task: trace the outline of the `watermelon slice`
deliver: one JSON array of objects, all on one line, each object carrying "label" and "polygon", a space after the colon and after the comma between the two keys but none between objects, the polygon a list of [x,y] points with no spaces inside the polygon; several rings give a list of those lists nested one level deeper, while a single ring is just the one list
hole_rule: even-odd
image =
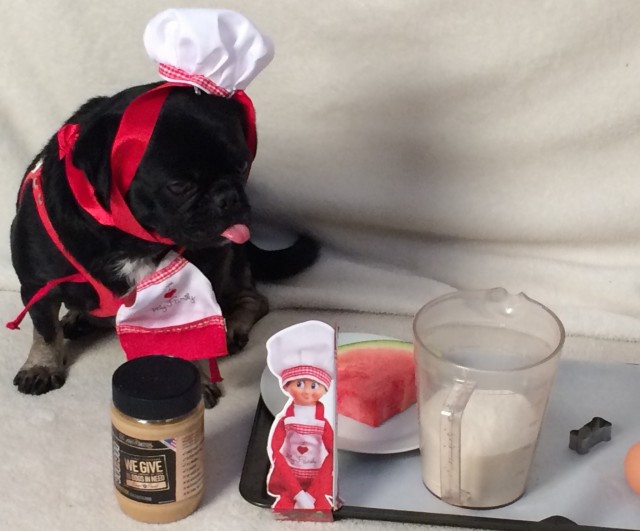
[{"label": "watermelon slice", "polygon": [[339,346],[337,360],[337,412],[342,415],[373,427],[377,427],[392,417],[403,411],[416,402],[415,369],[412,343],[395,340],[372,340]]}]

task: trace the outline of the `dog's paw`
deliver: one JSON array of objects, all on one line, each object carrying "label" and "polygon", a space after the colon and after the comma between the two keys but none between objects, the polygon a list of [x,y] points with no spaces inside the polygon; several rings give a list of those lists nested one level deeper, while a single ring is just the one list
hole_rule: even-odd
[{"label": "dog's paw", "polygon": [[84,313],[74,310],[70,310],[64,315],[60,321],[62,326],[63,335],[65,339],[73,340],[88,335],[96,330],[96,325],[88,319]]},{"label": "dog's paw", "polygon": [[56,368],[37,365],[26,369],[21,369],[14,378],[13,382],[20,392],[27,394],[40,395],[59,388],[63,386],[66,380],[66,370],[63,368]]},{"label": "dog's paw", "polygon": [[217,383],[208,381],[206,382],[202,381],[202,392],[205,408],[210,409],[216,406],[223,394],[221,387]]},{"label": "dog's paw", "polygon": [[243,333],[236,331],[230,330],[227,334],[227,349],[229,354],[234,354],[242,350],[247,344],[249,340],[249,336],[247,333]]}]

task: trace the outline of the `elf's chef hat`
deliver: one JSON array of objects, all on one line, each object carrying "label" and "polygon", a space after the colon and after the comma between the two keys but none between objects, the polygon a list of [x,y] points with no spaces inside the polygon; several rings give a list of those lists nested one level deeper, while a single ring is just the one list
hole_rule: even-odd
[{"label": "elf's chef hat", "polygon": [[325,323],[318,321],[308,321],[284,329],[272,336],[266,343],[267,351],[267,364],[272,373],[279,378],[282,388],[290,381],[298,379],[310,379],[318,382],[328,389],[335,373],[335,332],[333,328]]},{"label": "elf's chef hat", "polygon": [[158,14],[148,23],[144,33],[144,44],[149,56],[159,64],[160,75],[166,80],[189,83],[209,93],[227,96],[236,90],[243,90],[272,60],[274,53],[272,41],[244,16],[234,11],[217,9],[168,9]]}]

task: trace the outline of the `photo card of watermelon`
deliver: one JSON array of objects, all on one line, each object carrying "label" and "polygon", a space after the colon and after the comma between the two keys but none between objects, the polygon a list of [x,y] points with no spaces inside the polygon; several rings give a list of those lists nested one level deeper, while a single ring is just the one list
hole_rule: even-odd
[{"label": "photo card of watermelon", "polygon": [[268,368],[278,380],[280,389],[288,398],[282,410],[276,415],[269,434],[267,448],[270,466],[266,481],[268,493],[276,499],[271,508],[278,519],[302,521],[333,521],[333,511],[338,508],[337,483],[336,408],[336,329],[321,321],[307,321],[289,327],[273,335],[266,343]]},{"label": "photo card of watermelon", "polygon": [[337,346],[337,410],[339,414],[357,421],[373,428],[377,428],[390,419],[403,412],[416,403],[415,366],[412,343],[393,339],[371,339]]}]

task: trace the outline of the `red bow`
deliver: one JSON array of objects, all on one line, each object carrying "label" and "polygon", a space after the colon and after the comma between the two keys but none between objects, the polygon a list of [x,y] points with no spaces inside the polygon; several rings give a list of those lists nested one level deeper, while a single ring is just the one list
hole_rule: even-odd
[{"label": "red bow", "polygon": [[79,135],[79,124],[66,124],[57,132],[57,138],[59,149],[59,156],[60,160],[71,153],[73,147]]}]

